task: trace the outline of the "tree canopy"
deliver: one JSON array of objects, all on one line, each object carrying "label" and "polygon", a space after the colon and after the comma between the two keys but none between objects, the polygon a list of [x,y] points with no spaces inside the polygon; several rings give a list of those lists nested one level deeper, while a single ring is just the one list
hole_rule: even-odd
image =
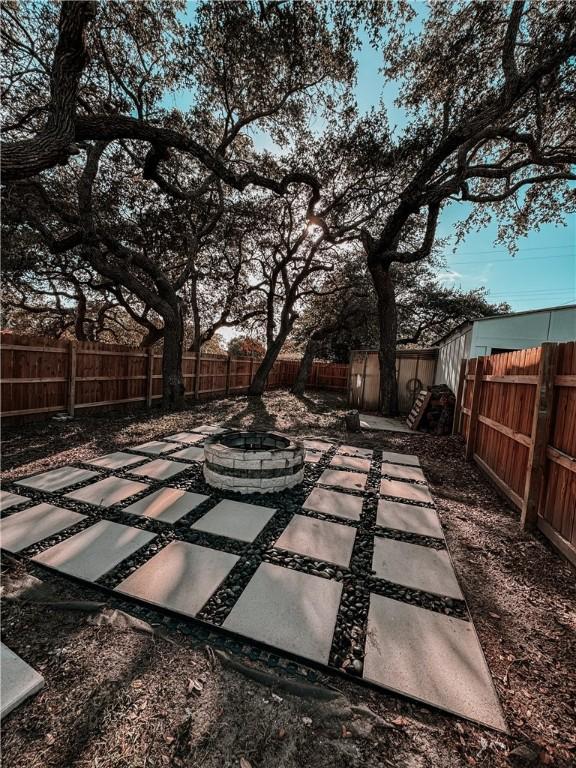
[{"label": "tree canopy", "polygon": [[[442,207],[453,200],[471,203],[473,212],[459,223],[460,234],[497,216],[503,242],[574,210],[575,98],[576,11],[572,2],[452,2],[431,4],[421,26],[410,25],[415,13],[408,2],[255,2],[110,2],[2,3],[4,129],[1,160],[6,278],[11,312],[38,314],[59,334],[74,326],[77,336],[136,332],[144,343],[163,338],[164,401],[175,404],[182,397],[181,356],[184,343],[199,352],[223,327],[261,327],[267,345],[252,393],[261,393],[275,357],[315,302],[340,301],[333,323],[352,328],[355,302],[365,287],[379,348],[383,410],[395,413],[395,349],[401,339],[424,340],[466,311],[482,312],[488,307],[482,291],[464,295],[436,284],[437,258],[443,247],[436,230]],[[355,106],[352,88],[361,33],[382,53],[383,76],[396,81],[407,120],[401,131],[391,128],[385,103],[363,114]],[[351,269],[350,293],[342,292],[342,274]]]}]

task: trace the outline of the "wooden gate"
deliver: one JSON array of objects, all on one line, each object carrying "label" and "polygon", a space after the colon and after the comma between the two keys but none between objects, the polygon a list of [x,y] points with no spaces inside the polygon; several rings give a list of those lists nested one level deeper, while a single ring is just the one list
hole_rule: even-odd
[{"label": "wooden gate", "polygon": [[576,341],[558,344],[546,343],[542,347],[471,359],[463,362],[455,420],[455,430],[460,432],[466,440],[466,457],[475,461],[483,471],[521,512],[522,527],[537,526],[567,558],[576,564]]}]

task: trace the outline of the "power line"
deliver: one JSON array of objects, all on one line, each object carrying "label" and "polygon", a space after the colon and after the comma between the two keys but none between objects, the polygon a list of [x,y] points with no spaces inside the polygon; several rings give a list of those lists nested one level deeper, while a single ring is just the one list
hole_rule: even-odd
[{"label": "power line", "polygon": [[507,259],[482,260],[455,262],[450,262],[447,266],[453,266],[458,265],[462,266],[476,264],[482,264],[487,265],[503,263],[504,264],[523,263],[527,261],[538,260],[546,260],[557,258],[565,258],[570,257],[575,258],[576,254],[572,253],[567,253],[565,254],[552,254],[549,256],[535,256],[523,258],[518,256],[513,257],[511,256]]},{"label": "power line", "polygon": [[[568,244],[569,245],[545,246],[520,248],[519,253],[530,251],[543,251],[556,250],[564,248],[569,248],[574,245]],[[485,251],[468,251],[468,255],[480,255],[498,253],[511,254],[507,249],[492,249]],[[467,255],[463,253],[455,253],[452,255]]]}]

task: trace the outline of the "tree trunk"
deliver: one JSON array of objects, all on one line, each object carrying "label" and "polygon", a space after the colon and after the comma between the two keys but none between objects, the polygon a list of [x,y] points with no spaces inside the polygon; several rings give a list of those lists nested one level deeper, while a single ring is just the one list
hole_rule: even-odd
[{"label": "tree trunk", "polygon": [[164,319],[164,335],[162,365],[163,388],[162,405],[166,408],[182,407],[184,403],[184,394],[185,390],[182,373],[182,353],[183,327],[181,318],[178,314],[175,318]]},{"label": "tree trunk", "polygon": [[311,338],[308,342],[305,349],[297,375],[291,391],[294,395],[301,396],[304,394],[306,385],[313,363],[317,347],[316,341]]},{"label": "tree trunk", "polygon": [[281,333],[268,348],[255,374],[248,391],[248,395],[255,396],[261,396],[264,392],[269,374],[287,337],[289,330]]},{"label": "tree trunk", "polygon": [[397,317],[394,284],[389,268],[379,263],[368,264],[377,296],[379,335],[380,403],[380,412],[386,416],[396,416],[398,412],[398,400],[396,370]]}]

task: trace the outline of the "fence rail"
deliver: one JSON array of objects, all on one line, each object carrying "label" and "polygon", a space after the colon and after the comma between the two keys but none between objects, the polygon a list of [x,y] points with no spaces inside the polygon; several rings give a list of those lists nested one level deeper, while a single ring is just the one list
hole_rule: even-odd
[{"label": "fence rail", "polygon": [[471,359],[462,363],[454,429],[466,439],[466,457],[473,460],[521,512],[522,527],[536,526],[576,565],[576,341],[558,344],[548,343],[536,348]]},{"label": "fence rail", "polygon": [[[4,332],[0,335],[1,347],[1,417],[15,419],[36,415],[64,412],[73,415],[80,410],[140,402],[149,407],[162,396],[162,350],[145,349],[89,342],[80,342],[19,335]],[[201,355],[198,366],[194,353],[184,353],[182,365],[185,395],[203,398],[246,392],[258,367],[258,360],[214,355]],[[343,364],[315,362],[307,382],[307,387],[346,392],[349,366]],[[267,389],[291,386],[296,377],[300,361],[292,359],[278,359],[274,365],[267,382]]]}]

